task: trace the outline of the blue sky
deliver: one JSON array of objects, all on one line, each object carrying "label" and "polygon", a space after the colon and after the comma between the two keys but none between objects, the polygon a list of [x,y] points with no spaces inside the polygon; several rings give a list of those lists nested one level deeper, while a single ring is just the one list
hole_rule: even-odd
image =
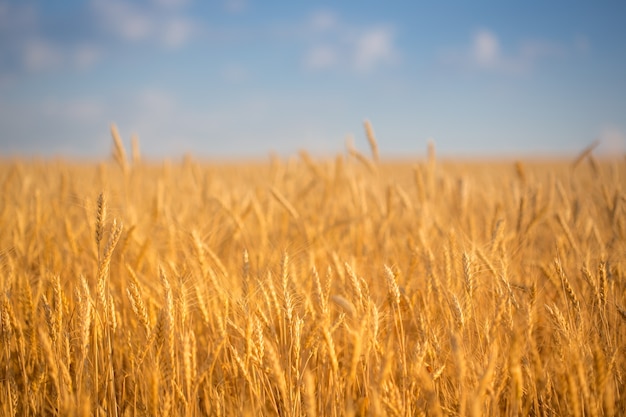
[{"label": "blue sky", "polygon": [[598,138],[602,139],[601,152],[625,152],[626,141],[626,2],[536,1],[513,2],[491,1],[389,1],[280,2],[269,0],[182,0],[0,1],[0,155],[105,157],[111,148],[109,124],[115,121],[127,145],[131,134],[137,133],[143,154],[154,157],[173,156],[189,153],[209,158],[266,156],[270,151],[290,155],[301,149],[327,155],[342,151],[350,134],[360,149],[368,148],[361,122],[371,119],[383,156],[420,155],[431,137],[440,153],[456,156],[573,154]]}]

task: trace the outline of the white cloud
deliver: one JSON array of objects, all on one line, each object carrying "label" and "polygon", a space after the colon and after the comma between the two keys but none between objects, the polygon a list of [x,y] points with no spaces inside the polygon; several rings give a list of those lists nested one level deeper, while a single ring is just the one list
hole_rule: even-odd
[{"label": "white cloud", "polygon": [[483,28],[474,32],[471,39],[470,45],[463,50],[450,50],[443,54],[443,62],[458,67],[464,70],[481,71],[509,74],[524,74],[532,71],[538,63],[546,59],[565,56],[566,49],[562,44],[545,40],[522,40],[513,52],[505,50],[501,45],[500,38],[491,30]]},{"label": "white cloud", "polygon": [[484,67],[490,67],[496,65],[500,59],[500,47],[498,38],[491,32],[487,30],[479,30],[474,36],[472,48],[472,55],[477,64]]},{"label": "white cloud", "polygon": [[137,42],[157,39],[162,46],[170,48],[178,48],[185,45],[193,36],[197,29],[197,24],[183,15],[181,11],[175,10],[174,7],[180,8],[186,2],[175,0],[162,0],[156,1],[157,7],[147,8],[141,8],[134,3],[121,0],[94,0],[92,3],[94,11],[103,29],[125,41]]},{"label": "white cloud", "polygon": [[378,65],[392,62],[396,54],[395,48],[393,44],[393,32],[387,28],[374,28],[366,31],[360,35],[356,41],[353,62],[356,69],[363,71],[369,71]]},{"label": "white cloud", "polygon": [[325,10],[314,13],[310,18],[305,37],[311,42],[302,59],[302,64],[305,69],[313,71],[340,69],[364,73],[370,72],[383,65],[395,63],[399,55],[395,42],[395,34],[392,26],[372,25],[363,27],[351,25],[341,20],[331,11]]}]

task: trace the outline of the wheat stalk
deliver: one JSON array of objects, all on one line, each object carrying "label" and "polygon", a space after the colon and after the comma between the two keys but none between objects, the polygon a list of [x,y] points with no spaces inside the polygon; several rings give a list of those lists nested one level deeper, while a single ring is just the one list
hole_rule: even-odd
[{"label": "wheat stalk", "polygon": [[364,120],[364,127],[366,132],[366,136],[372,153],[372,157],[375,162],[379,162],[380,157],[379,156],[379,151],[378,146],[374,132],[371,124],[369,120]]},{"label": "wheat stalk", "polygon": [[106,214],[107,210],[106,201],[104,194],[100,193],[97,200],[96,224],[95,227],[95,238],[98,256],[100,256],[100,242],[102,241],[103,235],[104,225],[106,221]]},{"label": "wheat stalk", "polygon": [[113,155],[114,159],[122,169],[124,173],[127,173],[129,169],[125,150],[116,125],[112,123],[110,127],[112,137],[114,142]]}]

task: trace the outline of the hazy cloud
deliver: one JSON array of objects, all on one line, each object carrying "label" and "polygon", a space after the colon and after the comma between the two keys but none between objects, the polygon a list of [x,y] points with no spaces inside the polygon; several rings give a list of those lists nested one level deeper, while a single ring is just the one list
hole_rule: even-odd
[{"label": "hazy cloud", "polygon": [[612,155],[623,153],[626,149],[626,134],[623,129],[616,126],[605,126],[601,131],[599,136],[600,142],[600,152],[606,153]]},{"label": "hazy cloud", "polygon": [[176,99],[168,92],[158,89],[146,89],[146,90],[139,92],[136,96],[134,100],[136,102],[137,108],[140,113],[145,115],[149,118],[158,117],[167,117],[176,109],[177,105]]},{"label": "hazy cloud", "polygon": [[316,12],[311,16],[310,21],[310,26],[312,30],[317,31],[326,31],[332,29],[336,27],[338,23],[338,19],[335,13],[329,10],[322,10]]},{"label": "hazy cloud", "polygon": [[100,59],[102,55],[101,49],[93,45],[88,44],[84,44],[76,47],[73,53],[73,59],[75,68],[81,70],[85,70],[90,68],[94,66]]},{"label": "hazy cloud", "polygon": [[565,55],[566,48],[559,43],[546,40],[522,40],[513,51],[506,50],[502,45],[500,38],[491,30],[483,28],[474,32],[469,45],[463,50],[456,49],[448,50],[442,53],[444,63],[465,70],[490,72],[508,74],[523,74],[532,71],[538,63],[546,59],[561,57]]},{"label": "hazy cloud", "polygon": [[31,72],[38,72],[57,69],[63,64],[63,55],[59,47],[44,39],[30,39],[24,43],[21,50],[22,54],[22,60],[24,68]]},{"label": "hazy cloud", "polygon": [[104,116],[105,110],[103,103],[96,99],[92,98],[72,98],[68,99],[45,99],[42,103],[41,111],[42,115],[51,118],[61,119],[68,122],[74,123],[91,122],[98,121]]},{"label": "hazy cloud", "polygon": [[309,30],[308,36],[311,44],[306,51],[302,59],[303,67],[308,70],[317,71],[336,69],[345,69],[358,72],[369,72],[374,70],[379,66],[395,62],[400,53],[395,45],[395,33],[391,26],[374,25],[363,27],[355,26],[340,20],[333,12],[326,10],[314,13],[309,20],[308,26]]},{"label": "hazy cloud", "polygon": [[49,71],[73,69],[78,70],[85,70],[94,66],[99,60],[102,54],[99,48],[90,44],[85,44],[74,46],[64,45],[44,39],[34,38],[23,42],[19,49],[23,68],[29,72],[45,72]]},{"label": "hazy cloud", "polygon": [[179,47],[186,43],[191,37],[194,31],[194,24],[187,19],[182,18],[179,18],[166,22],[162,36],[164,44],[169,47]]},{"label": "hazy cloud", "polygon": [[307,69],[314,70],[323,70],[330,69],[336,66],[339,61],[338,52],[335,47],[328,45],[316,45],[307,52],[304,59],[304,65]]},{"label": "hazy cloud", "polygon": [[498,64],[501,59],[500,54],[500,47],[498,38],[491,32],[487,30],[479,30],[474,36],[471,53],[474,60],[480,67],[492,67]]},{"label": "hazy cloud", "polygon": [[183,15],[182,11],[171,9],[175,6],[179,7],[185,4],[184,2],[171,0],[156,2],[157,7],[148,8],[139,6],[135,3],[119,0],[93,0],[92,6],[100,25],[103,29],[124,41],[136,42],[156,39],[162,46],[170,48],[177,48],[186,44],[197,30],[197,24]]},{"label": "hazy cloud", "polygon": [[393,31],[388,28],[373,28],[366,31],[359,36],[356,41],[354,55],[354,66],[359,70],[368,71],[378,65],[392,62],[397,54],[394,44],[394,36]]},{"label": "hazy cloud", "polygon": [[127,2],[116,0],[96,0],[92,2],[94,10],[101,21],[100,23],[106,30],[127,41],[135,41],[144,39],[148,37],[154,29],[154,24],[153,19],[143,12],[137,7]]}]

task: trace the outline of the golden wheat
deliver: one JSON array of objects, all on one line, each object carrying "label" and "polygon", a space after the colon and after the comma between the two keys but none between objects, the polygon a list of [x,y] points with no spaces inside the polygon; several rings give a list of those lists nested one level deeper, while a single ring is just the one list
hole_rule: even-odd
[{"label": "golden wheat", "polygon": [[346,155],[320,160],[302,151],[299,158],[242,164],[199,163],[190,156],[179,162],[150,163],[141,159],[136,136],[132,141],[132,162],[127,159],[121,137],[112,125],[114,160],[96,163],[14,160],[0,161],[0,415],[218,416],[261,415],[345,416],[414,415],[573,415],[612,416],[626,413],[623,376],[626,371],[626,211],[624,205],[626,166],[623,160],[594,157],[592,146],[574,159],[470,162],[438,160],[431,141],[425,158],[393,162],[381,158],[371,124],[364,122],[371,158],[349,143]]}]

